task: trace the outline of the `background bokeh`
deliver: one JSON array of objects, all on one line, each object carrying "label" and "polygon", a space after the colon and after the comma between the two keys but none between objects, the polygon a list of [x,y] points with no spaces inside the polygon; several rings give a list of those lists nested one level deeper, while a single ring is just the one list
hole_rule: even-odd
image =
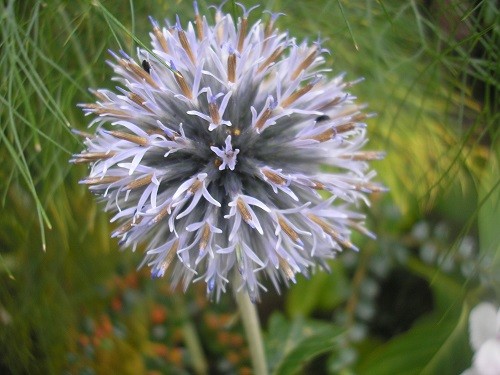
[{"label": "background bokeh", "polygon": [[[461,0],[352,0],[270,0],[251,13],[250,20],[258,20],[263,9],[287,14],[276,21],[280,30],[288,29],[298,40],[324,38],[332,76],[345,71],[347,80],[365,79],[350,89],[376,116],[369,120],[370,148],[388,152],[385,160],[373,163],[380,179],[391,192],[373,196],[367,225],[379,237],[375,240],[355,237],[360,253],[346,252],[333,261],[331,274],[318,272],[308,280],[302,277],[289,289],[265,294],[258,307],[262,322],[269,367],[275,374],[457,374],[470,366],[472,355],[468,334],[468,313],[480,300],[498,302],[500,294],[500,202],[499,78],[500,14],[495,1]],[[218,303],[206,300],[204,286],[195,284],[186,292],[170,289],[167,279],[152,280],[147,269],[137,270],[143,250],[121,252],[109,235],[113,226],[86,188],[77,183],[86,174],[85,166],[69,166],[68,159],[83,147],[71,128],[85,130],[88,121],[75,105],[93,100],[87,88],[114,87],[107,51],[123,49],[133,55],[138,44],[131,35],[148,44],[150,27],[147,15],[172,22],[178,13],[184,23],[193,18],[192,2],[184,1],[2,0],[0,7],[0,374],[202,374],[250,374],[249,349],[230,293]],[[212,22],[213,12],[206,1],[199,1],[200,10]],[[241,10],[229,1],[223,9],[240,16]]]}]

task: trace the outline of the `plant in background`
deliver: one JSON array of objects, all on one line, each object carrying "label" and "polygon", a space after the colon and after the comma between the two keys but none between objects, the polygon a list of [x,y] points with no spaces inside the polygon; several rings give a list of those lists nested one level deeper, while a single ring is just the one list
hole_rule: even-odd
[{"label": "plant in background", "polygon": [[238,23],[217,7],[214,26],[196,11],[195,21],[183,29],[179,17],[173,26],[163,27],[153,19],[152,50],[138,49],[138,62],[122,51],[111,64],[121,85],[116,92],[103,89],[94,91],[98,102],[82,105],[86,114],[95,116],[90,124],[97,127],[95,135],[85,135],[86,149],[71,160],[75,163],[90,163],[90,174],[82,183],[107,203],[105,209],[114,213],[112,221],[121,224],[113,233],[123,246],[135,248],[141,241],[146,243],[147,253],[143,263],[151,267],[153,276],[162,277],[169,270],[174,285],[182,282],[185,289],[192,280],[205,280],[208,294],[221,295],[230,280],[235,279],[236,288],[246,290],[253,301],[258,300],[263,272],[279,291],[280,282],[294,281],[297,273],[307,274],[315,264],[327,269],[327,261],[344,249],[357,249],[350,239],[352,230],[374,237],[363,225],[364,216],[357,210],[358,202],[368,203],[367,194],[384,189],[372,181],[375,173],[369,169],[368,161],[383,158],[383,153],[362,150],[367,140],[363,109],[347,91],[351,84],[344,82],[342,75],[330,80],[325,76],[322,42],[300,42],[273,27],[277,14],[272,14],[267,21],[249,25],[248,16],[252,9],[244,9]]},{"label": "plant in background", "polygon": [[472,367],[461,374],[463,375],[494,375],[500,373],[500,310],[495,307],[492,303],[482,302],[473,308],[470,314],[469,319],[470,343],[475,352]]}]

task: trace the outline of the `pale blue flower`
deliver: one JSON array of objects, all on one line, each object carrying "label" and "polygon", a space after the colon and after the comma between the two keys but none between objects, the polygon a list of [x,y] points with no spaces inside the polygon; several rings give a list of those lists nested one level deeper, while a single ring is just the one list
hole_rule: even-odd
[{"label": "pale blue flower", "polygon": [[97,102],[82,105],[96,134],[86,136],[84,152],[74,156],[74,163],[90,162],[90,175],[81,182],[106,203],[105,209],[113,213],[112,221],[120,224],[113,234],[122,246],[134,248],[143,243],[147,252],[143,263],[151,267],[153,276],[169,275],[173,285],[182,282],[185,288],[193,281],[202,280],[207,284],[207,293],[219,297],[230,281],[247,292],[254,301],[269,279],[278,290],[280,283],[295,282],[296,273],[309,274],[317,265],[328,270],[327,261],[344,249],[358,249],[350,240],[352,229],[373,237],[364,226],[364,215],[359,212],[358,202],[369,204],[368,194],[385,189],[372,181],[375,174],[369,167],[369,161],[383,158],[382,152],[361,151],[367,142],[363,108],[348,91],[352,83],[345,82],[342,75],[329,80],[324,64],[325,49],[319,43],[300,42],[286,32],[279,32],[274,26],[277,14],[264,17],[268,20],[249,25],[247,17],[252,8],[244,11],[237,22],[218,7],[212,25],[195,7],[195,22],[183,25],[178,17],[174,26],[162,26],[153,19],[152,53],[139,48],[137,61],[125,53],[113,54],[111,64],[119,87],[115,90],[101,89],[94,91]]}]

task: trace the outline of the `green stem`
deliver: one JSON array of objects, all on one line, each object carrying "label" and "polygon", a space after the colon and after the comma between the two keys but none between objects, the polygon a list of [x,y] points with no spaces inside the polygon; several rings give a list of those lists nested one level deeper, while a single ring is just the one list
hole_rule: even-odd
[{"label": "green stem", "polygon": [[176,303],[175,303],[178,316],[182,318],[182,327],[184,339],[189,353],[191,357],[191,362],[194,370],[197,375],[206,375],[208,372],[208,367],[198,335],[193,324],[189,318],[185,304],[184,298],[180,297],[176,297]]},{"label": "green stem", "polygon": [[235,296],[238,307],[246,334],[247,341],[249,345],[253,370],[254,375],[267,375],[268,372],[263,343],[260,324],[255,304],[252,303],[246,291],[243,289],[239,291],[235,291]]},{"label": "green stem", "polygon": [[200,375],[204,375],[208,373],[207,365],[200,342],[193,324],[188,320],[186,320],[183,325],[183,332],[186,344],[191,355],[192,360],[192,364],[196,374]]}]

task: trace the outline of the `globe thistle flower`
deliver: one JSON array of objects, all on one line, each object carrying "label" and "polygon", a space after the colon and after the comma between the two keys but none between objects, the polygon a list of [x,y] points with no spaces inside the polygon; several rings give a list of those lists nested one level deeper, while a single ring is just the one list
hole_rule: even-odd
[{"label": "globe thistle flower", "polygon": [[199,13],[195,2],[195,21],[183,26],[178,17],[175,24],[163,27],[152,18],[152,50],[138,49],[138,60],[123,52],[111,54],[114,60],[109,62],[119,84],[115,91],[100,89],[93,92],[97,99],[96,103],[82,105],[85,114],[95,116],[89,125],[96,127],[95,135],[84,133],[86,149],[71,160],[75,163],[90,163],[90,175],[80,182],[106,202],[105,209],[114,214],[111,221],[119,224],[111,236],[120,238],[120,244],[135,250],[138,244],[145,243],[146,253],[143,264],[151,267],[153,277],[161,277],[168,273],[174,285],[182,283],[185,289],[193,281],[204,280],[209,295],[221,296],[231,279],[238,288],[245,288],[253,301],[257,300],[267,277],[278,291],[281,283],[295,282],[296,273],[307,275],[316,265],[328,270],[327,261],[344,249],[357,249],[350,239],[352,230],[374,237],[363,225],[364,215],[357,211],[359,201],[369,203],[367,194],[384,189],[372,181],[375,173],[369,170],[368,161],[384,157],[380,152],[361,151],[367,140],[364,109],[347,90],[352,85],[339,76],[330,80],[323,65],[326,51],[319,41],[313,43],[301,42],[274,27],[278,13],[266,17],[267,21],[249,25],[248,14],[255,8],[245,9],[237,22],[219,7],[215,9],[215,23],[211,24]]}]

